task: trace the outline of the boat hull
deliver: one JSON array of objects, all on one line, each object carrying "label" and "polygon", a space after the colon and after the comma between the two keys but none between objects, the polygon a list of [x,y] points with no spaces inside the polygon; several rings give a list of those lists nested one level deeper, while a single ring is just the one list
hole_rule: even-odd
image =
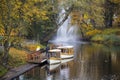
[{"label": "boat hull", "polygon": [[58,66],[59,68],[60,64],[57,64],[53,65],[49,65],[48,68],[50,71],[55,70]]},{"label": "boat hull", "polygon": [[64,63],[66,63],[73,60],[73,58],[68,58],[70,59],[62,59],[61,61],[62,65]]},{"label": "boat hull", "polygon": [[62,53],[61,58],[62,59],[66,59],[73,58],[75,56],[73,55],[63,55]]},{"label": "boat hull", "polygon": [[52,59],[48,60],[48,62],[50,65],[54,64],[58,64],[62,62],[59,60],[50,60]]}]

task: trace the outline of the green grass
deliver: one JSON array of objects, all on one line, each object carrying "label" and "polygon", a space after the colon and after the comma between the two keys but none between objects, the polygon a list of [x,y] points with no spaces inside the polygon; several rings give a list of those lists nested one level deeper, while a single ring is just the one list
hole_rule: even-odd
[{"label": "green grass", "polygon": [[[27,52],[25,51],[13,48],[11,48],[9,54],[9,59],[8,63],[11,68],[13,68],[21,65],[26,64],[26,60]],[[7,69],[1,65],[0,66],[0,77],[4,75],[7,71]],[[2,57],[1,56],[3,55],[0,55],[0,60]],[[1,54],[1,53],[0,52],[0,54]]]},{"label": "green grass", "polygon": [[100,35],[96,35],[90,39],[92,40],[90,41],[93,41],[101,43],[109,44],[120,45],[120,37],[117,36],[112,34],[110,35],[98,34]]},{"label": "green grass", "polygon": [[92,36],[91,41],[102,43],[108,44],[119,45],[120,45],[120,29],[118,28],[108,28],[110,29],[105,29],[99,34],[95,34],[97,35]]},{"label": "green grass", "polygon": [[[8,63],[11,68],[17,67],[21,65],[26,64],[26,61],[28,52],[18,48],[19,49],[14,48],[10,48],[9,55],[9,59]],[[43,46],[40,44],[35,43],[37,44],[25,44],[24,42],[24,47],[28,48],[30,51],[35,51],[38,45],[39,46],[41,47],[39,48],[43,48],[46,46]],[[7,69],[0,65],[0,77],[4,75],[7,71]],[[3,53],[3,49],[4,48],[0,47],[0,61],[1,59],[3,54],[1,53]],[[1,61],[1,63],[2,63],[2,62]]]},{"label": "green grass", "polygon": [[111,28],[103,30],[102,34],[110,35],[111,34],[120,35],[120,29],[118,28]]},{"label": "green grass", "polygon": [[0,65],[0,77],[4,75],[7,71],[7,69]]}]

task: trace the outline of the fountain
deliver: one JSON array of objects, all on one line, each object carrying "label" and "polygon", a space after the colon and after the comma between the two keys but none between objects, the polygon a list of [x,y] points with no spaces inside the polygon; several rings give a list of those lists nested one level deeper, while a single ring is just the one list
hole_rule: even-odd
[{"label": "fountain", "polygon": [[[71,16],[68,16],[67,20],[61,25],[57,31],[57,33],[53,40],[51,41],[54,42],[76,42],[78,39],[78,27],[75,25],[71,25]],[[65,14],[65,10],[63,9],[62,9],[59,15],[60,17],[59,23],[60,22],[61,22],[64,16],[65,16],[64,12]]]}]

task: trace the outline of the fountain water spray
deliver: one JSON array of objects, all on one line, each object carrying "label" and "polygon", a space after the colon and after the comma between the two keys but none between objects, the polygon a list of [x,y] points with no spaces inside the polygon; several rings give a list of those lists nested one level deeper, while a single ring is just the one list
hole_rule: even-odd
[{"label": "fountain water spray", "polygon": [[[53,41],[56,42],[74,42],[78,40],[78,27],[74,25],[71,25],[71,16],[68,16],[68,19],[61,25],[57,31],[57,35],[54,37]],[[65,11],[63,8],[61,12],[59,15],[59,16],[63,16],[64,18],[65,14],[64,16]],[[59,21],[62,21],[63,18],[61,17]]]}]

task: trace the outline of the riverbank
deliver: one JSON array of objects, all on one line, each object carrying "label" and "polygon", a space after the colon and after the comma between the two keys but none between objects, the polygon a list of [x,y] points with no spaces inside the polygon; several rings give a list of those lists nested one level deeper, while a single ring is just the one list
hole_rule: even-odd
[{"label": "riverbank", "polygon": [[[11,48],[9,52],[9,61],[8,62],[9,67],[11,69],[26,64],[26,57],[28,52],[25,51],[24,50],[16,49],[16,48]],[[9,71],[10,70],[1,65],[0,67],[0,77],[3,76],[7,73],[7,71]],[[0,58],[1,59],[2,57]],[[2,55],[1,55],[2,56]],[[2,63],[2,62],[1,62]]]},{"label": "riverbank", "polygon": [[[28,53],[33,52],[36,50],[37,46],[40,46],[41,49],[43,46],[39,44],[34,42],[35,43],[31,42],[28,43],[28,40],[27,42],[25,41],[22,45],[23,48],[26,48],[24,49],[22,49],[18,47],[16,48],[12,47],[9,52],[9,59],[8,64],[10,68],[10,70],[20,66],[23,65],[27,64],[26,59],[27,59],[27,55]],[[0,65],[0,78],[5,75],[6,75],[7,72],[9,72],[9,69],[6,69],[4,66]],[[2,57],[3,47],[1,45],[0,52],[0,60]],[[29,52],[28,51],[29,49]]]},{"label": "riverbank", "polygon": [[89,39],[90,42],[94,42],[99,43],[113,45],[120,45],[120,29],[118,28],[108,28],[110,29],[98,30],[94,31],[88,34],[90,35],[87,36],[91,37]]},{"label": "riverbank", "polygon": [[99,43],[104,44],[114,45],[119,46],[120,44],[120,37],[119,36],[111,35],[97,35],[91,39],[91,42]]}]

